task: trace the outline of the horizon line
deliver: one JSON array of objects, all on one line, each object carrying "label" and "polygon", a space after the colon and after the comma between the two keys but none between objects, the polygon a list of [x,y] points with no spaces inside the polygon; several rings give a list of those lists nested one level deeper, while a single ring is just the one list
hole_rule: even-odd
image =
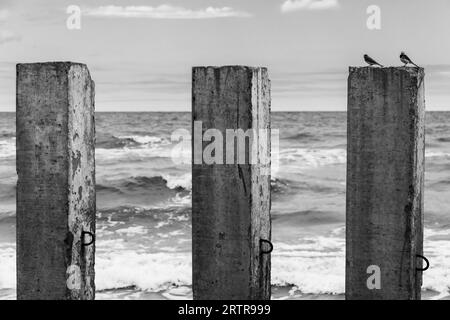
[{"label": "horizon line", "polygon": [[[271,113],[320,113],[318,112],[325,113],[347,113],[347,110],[277,110],[273,111],[272,109]],[[115,111],[110,110],[102,111],[97,111],[96,109],[95,113],[192,113],[192,111],[182,111],[178,110],[168,111]],[[425,112],[450,112],[450,109],[446,110],[425,110]],[[0,113],[16,113],[16,111],[0,111]]]}]

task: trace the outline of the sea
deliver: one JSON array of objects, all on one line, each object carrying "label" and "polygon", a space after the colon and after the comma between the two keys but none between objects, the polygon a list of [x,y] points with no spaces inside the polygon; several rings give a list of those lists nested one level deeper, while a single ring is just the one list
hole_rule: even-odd
[{"label": "sea", "polygon": [[[96,113],[97,222],[96,263],[96,299],[191,299],[191,185],[190,148],[179,148],[181,142],[173,139],[173,133],[191,131],[191,113],[125,113]],[[343,299],[345,291],[345,206],[346,162],[346,112],[272,112],[272,129],[279,129],[278,163],[272,172],[272,237],[274,248],[272,255],[272,299]],[[432,265],[423,275],[423,298],[428,299],[446,299],[450,294],[450,112],[427,112],[426,119],[425,229],[424,254]],[[16,273],[15,217],[16,185],[17,178],[15,164],[15,113],[0,113],[0,299],[15,299]]]}]

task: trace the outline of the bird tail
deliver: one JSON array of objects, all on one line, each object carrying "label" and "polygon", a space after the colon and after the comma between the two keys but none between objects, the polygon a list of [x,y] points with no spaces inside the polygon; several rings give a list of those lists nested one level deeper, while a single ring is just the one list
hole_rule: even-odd
[{"label": "bird tail", "polygon": [[420,68],[418,65],[413,62],[411,62],[415,67]]},{"label": "bird tail", "polygon": [[384,66],[379,63],[377,63],[377,65],[383,68]]}]

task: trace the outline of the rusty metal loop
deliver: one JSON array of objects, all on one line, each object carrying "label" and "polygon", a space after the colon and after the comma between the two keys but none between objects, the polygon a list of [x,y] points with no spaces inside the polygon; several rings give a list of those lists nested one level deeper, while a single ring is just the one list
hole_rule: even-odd
[{"label": "rusty metal loop", "polygon": [[[95,235],[93,233],[86,231],[82,231],[81,234],[82,246],[88,246],[94,243],[95,241]],[[89,243],[85,243],[84,241],[85,239],[85,235],[87,234],[91,237],[91,241]]]},{"label": "rusty metal loop", "polygon": [[423,272],[427,270],[428,270],[429,266],[430,266],[429,261],[427,258],[421,255],[416,255],[416,257],[423,259],[426,263],[426,267],[422,269],[418,268],[415,269],[418,271]]},{"label": "rusty metal loop", "polygon": [[[260,245],[261,249],[260,249],[261,254],[270,254],[273,250],[273,245],[269,240],[261,239],[260,240]],[[266,251],[262,249],[262,247],[263,243],[267,243],[268,244],[270,249]]]}]

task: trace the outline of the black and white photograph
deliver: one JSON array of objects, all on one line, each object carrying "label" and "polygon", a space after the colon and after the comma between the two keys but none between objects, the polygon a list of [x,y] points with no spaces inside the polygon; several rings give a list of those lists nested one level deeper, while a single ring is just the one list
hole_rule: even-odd
[{"label": "black and white photograph", "polygon": [[[285,303],[301,305],[301,300],[450,300],[450,40],[450,0],[145,0],[0,0],[0,300],[173,300],[173,315],[212,318],[220,315],[268,317]],[[206,300],[222,302],[219,309],[200,303]]]}]

